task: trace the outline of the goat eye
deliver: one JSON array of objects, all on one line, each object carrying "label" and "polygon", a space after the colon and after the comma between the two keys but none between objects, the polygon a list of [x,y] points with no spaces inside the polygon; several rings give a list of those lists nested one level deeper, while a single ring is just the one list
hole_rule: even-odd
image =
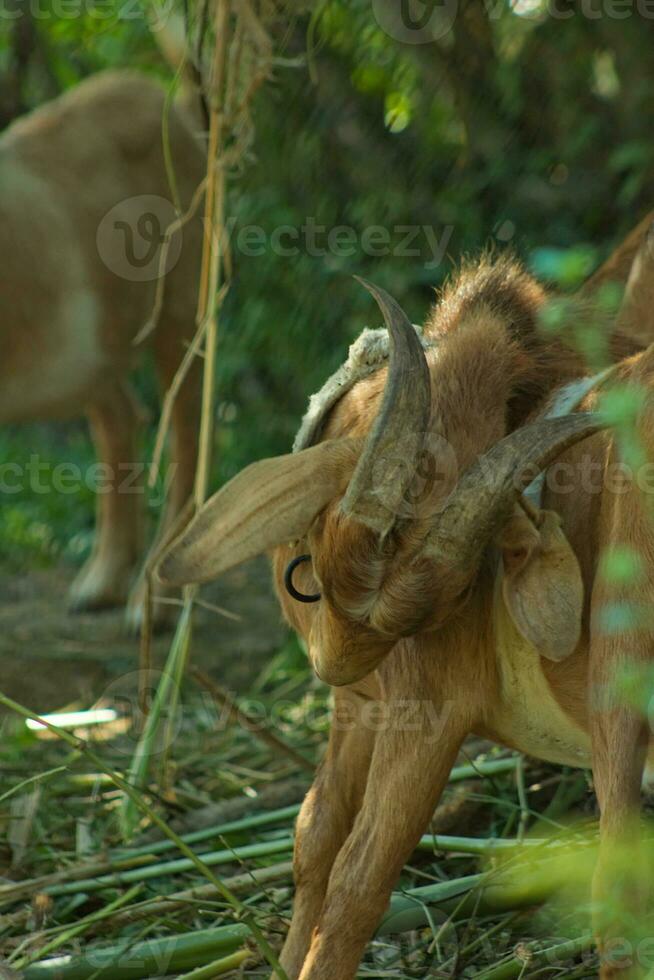
[{"label": "goat eye", "polygon": [[309,595],[299,592],[295,587],[293,583],[293,574],[296,567],[302,563],[307,561],[311,562],[311,555],[305,554],[294,558],[288,565],[284,574],[284,584],[287,591],[291,597],[298,601],[306,603],[311,603],[319,601],[321,597],[321,593],[317,593]]}]

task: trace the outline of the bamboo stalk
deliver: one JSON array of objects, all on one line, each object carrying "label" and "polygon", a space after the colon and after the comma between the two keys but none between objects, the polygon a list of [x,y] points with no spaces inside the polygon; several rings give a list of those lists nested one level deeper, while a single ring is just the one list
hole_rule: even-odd
[{"label": "bamboo stalk", "polygon": [[[181,839],[189,844],[196,843],[233,832],[238,832],[292,819],[298,815],[302,804],[293,804],[286,807],[256,814],[248,817],[181,835]],[[467,764],[453,768],[448,782],[455,783],[471,778],[490,777],[515,770],[519,760],[519,756],[502,759],[482,761],[473,765]],[[175,844],[167,839],[133,848],[120,849],[116,854],[117,857],[123,856],[152,855],[174,848]]]},{"label": "bamboo stalk", "polygon": [[[5,903],[18,900],[38,891],[46,892],[49,887],[59,885],[65,882],[78,882],[83,879],[94,879],[101,875],[106,875],[115,881],[118,873],[136,868],[142,868],[154,864],[157,854],[177,848],[177,844],[171,840],[167,839],[135,849],[116,852],[106,861],[76,865],[63,871],[0,886],[0,902]],[[266,812],[179,837],[187,845],[236,832],[263,827],[290,819],[297,815],[299,808],[297,805]]]},{"label": "bamboo stalk", "polygon": [[[190,902],[199,902],[215,898],[219,894],[213,885],[207,884],[172,893],[164,897],[155,896],[112,914],[111,919],[113,925],[119,927],[149,916],[159,917],[184,907]],[[245,892],[253,886],[264,885],[290,879],[293,871],[292,862],[288,861],[266,867],[245,872],[225,879],[224,883],[235,895]]]},{"label": "bamboo stalk", "polygon": [[492,760],[484,760],[473,764],[469,763],[454,767],[450,773],[449,782],[453,783],[481,776],[488,777],[514,771],[516,770],[520,762],[520,756],[516,755],[511,757]]},{"label": "bamboo stalk", "polygon": [[24,980],[129,980],[134,980],[184,971],[206,964],[208,959],[222,953],[230,953],[250,936],[246,925],[238,924],[135,943],[129,939],[111,946],[89,948],[81,957],[60,956],[28,966],[23,974]]},{"label": "bamboo stalk", "polygon": [[[428,906],[436,904],[445,909],[456,907],[458,918],[473,906],[488,911],[502,912],[534,904],[545,899],[555,885],[541,887],[537,895],[529,889],[529,883],[518,881],[523,875],[477,874],[408,890],[404,894],[393,894],[390,908],[377,929],[378,937],[418,928],[429,923]],[[177,937],[137,944],[130,952],[128,944],[90,950],[84,958],[62,958],[28,967],[25,973],[26,980],[47,980],[56,976],[58,980],[87,980],[91,975],[88,965],[91,960],[98,977],[148,977],[150,973],[133,971],[133,961],[149,957],[147,961],[151,965],[153,955],[165,956]],[[535,952],[534,956],[540,962],[555,954],[559,960],[575,955],[590,945],[589,936],[570,943]],[[235,925],[205,932],[223,944],[218,951],[225,952],[227,943],[239,944],[249,933],[246,925]],[[488,975],[483,974],[484,980],[500,980],[518,975],[523,962],[515,956],[495,966]],[[194,949],[198,963],[205,963],[208,951],[204,944],[203,934],[194,933],[201,938],[199,948]],[[182,968],[181,957],[187,950],[187,936],[180,936],[185,948],[178,950],[180,957],[170,961],[167,969]],[[206,895],[207,886],[178,894],[177,898]],[[155,904],[164,911],[174,895]],[[131,910],[125,908],[120,914],[126,918]],[[253,880],[263,884],[263,877]],[[271,868],[257,873],[262,876]],[[290,873],[290,864],[283,869]],[[507,893],[506,884],[513,886]],[[115,962],[120,955],[120,966]],[[516,883],[523,886],[515,890]],[[250,876],[242,875],[243,881]]]},{"label": "bamboo stalk", "polygon": [[148,856],[139,855],[134,858],[128,858],[111,862],[106,861],[76,865],[63,871],[11,883],[0,885],[0,903],[7,904],[21,899],[36,892],[45,892],[47,888],[65,882],[77,881],[85,877],[89,877],[114,872],[149,864]]},{"label": "bamboo stalk", "polygon": [[[450,852],[488,856],[500,853],[504,854],[536,849],[550,850],[570,846],[570,841],[565,839],[555,840],[544,838],[474,838],[445,835],[424,835],[417,844],[416,850],[422,852]],[[582,846],[589,845],[590,841],[576,841],[575,846]]]},{"label": "bamboo stalk", "polygon": [[[10,902],[37,891],[69,881],[104,875],[110,875],[137,867],[143,867],[153,864],[156,855],[178,848],[176,840],[166,839],[132,848],[122,848],[112,853],[109,860],[74,866],[61,872],[0,886],[0,902]],[[195,844],[226,835],[293,820],[299,812],[301,804],[294,804],[283,808],[267,811],[233,821],[181,835],[180,839],[187,845]],[[489,854],[493,849],[511,851],[517,847],[517,842],[500,839],[451,837],[446,835],[424,835],[418,845],[417,850],[430,852],[436,850],[475,854]],[[491,776],[514,770],[517,762],[517,756],[506,759],[482,761],[473,765],[463,765],[452,770],[450,782],[457,782],[472,777]],[[111,779],[106,773],[93,774],[94,781],[99,778],[111,784]],[[528,842],[528,846],[538,846],[538,843]]]},{"label": "bamboo stalk", "polygon": [[420,927],[428,924],[425,906],[429,904],[444,904],[468,895],[473,889],[483,884],[484,874],[476,874],[417,888],[411,889],[402,894],[394,893],[391,899],[390,907],[381,920],[376,933],[379,937]]},{"label": "bamboo stalk", "polygon": [[[97,913],[93,913],[85,919],[87,933],[99,934],[109,927],[116,929],[148,917],[160,918],[170,913],[187,907],[189,903],[197,903],[216,898],[220,894],[212,884],[196,885],[196,886],[168,894],[164,898],[157,895],[112,911],[106,908]],[[293,871],[292,862],[286,861],[273,865],[244,872],[225,879],[224,884],[235,895],[243,893],[255,886],[291,880]],[[0,917],[0,927],[7,925],[25,927],[31,913],[29,908],[24,908],[10,916]],[[63,927],[59,926],[44,931],[41,935],[46,936],[61,932]],[[25,939],[34,939],[34,934],[30,933]]]},{"label": "bamboo stalk", "polygon": [[474,912],[503,913],[542,904],[558,890],[562,883],[560,874],[534,875],[534,864],[526,865],[521,864],[514,867],[503,867],[499,870],[472,875],[407,890],[401,894],[393,894],[389,909],[383,918],[377,932],[380,936],[422,927],[429,924],[428,905],[437,905],[447,910],[456,909],[456,918]]},{"label": "bamboo stalk", "polygon": [[[502,854],[508,855],[532,852],[536,850],[551,852],[566,846],[570,842],[542,839],[521,839],[472,838],[443,835],[424,835],[415,847],[417,852],[432,852],[459,853],[483,856]],[[128,868],[84,879],[55,883],[42,889],[47,895],[54,896],[97,891],[108,887],[172,876],[192,870],[195,862],[187,857],[154,864],[140,864],[135,868]],[[202,853],[196,856],[208,867],[243,860],[263,857],[292,850],[294,845],[293,837],[289,835],[275,840],[249,844]],[[583,846],[583,842],[578,842],[578,846]]]},{"label": "bamboo stalk", "polygon": [[256,922],[250,909],[235,896],[190,847],[182,841],[179,837],[129,782],[113,770],[102,763],[101,759],[88,746],[82,739],[47,720],[0,692],[0,703],[23,718],[37,721],[62,740],[85,756],[97,767],[107,774],[118,788],[129,797],[136,807],[143,813],[170,839],[176,842],[179,849],[212,884],[248,928],[258,946],[280,980],[288,980],[286,973],[280,965],[275,954]]},{"label": "bamboo stalk", "polygon": [[[139,648],[139,681],[138,700],[142,715],[147,718],[150,712],[147,695],[149,691],[152,672],[153,575],[157,563],[165,549],[190,520],[193,513],[193,502],[189,499],[182,509],[177,515],[171,526],[162,537],[156,549],[149,555],[143,572],[145,589],[143,618]],[[178,661],[181,657],[176,652],[171,658],[171,670],[176,670]],[[148,771],[141,774],[136,772],[135,777],[144,781]],[[158,723],[152,726],[152,737],[154,738]],[[138,747],[132,762],[138,757],[140,745]],[[149,755],[144,754],[144,759],[149,761]],[[144,732],[143,742],[148,742]],[[179,375],[179,369],[175,377]]]},{"label": "bamboo stalk", "polygon": [[235,969],[251,956],[250,950],[243,950],[223,958],[184,974],[180,976],[179,980],[211,980],[211,978],[221,975]]},{"label": "bamboo stalk", "polygon": [[[75,937],[84,933],[90,925],[98,921],[132,901],[141,889],[141,885],[137,884],[126,892],[118,897],[103,909],[62,930],[31,956],[27,956],[17,960],[12,957],[12,967],[19,969],[23,969],[31,963],[46,956]],[[29,938],[33,942],[38,939],[38,933]],[[21,950],[20,946],[14,952],[15,957]]]},{"label": "bamboo stalk", "polygon": [[[211,827],[181,835],[181,839],[188,844],[198,843],[212,838],[254,829],[288,821],[296,817],[300,808],[300,804],[294,804],[278,809],[265,811]],[[174,843],[168,840],[163,840],[133,848],[126,849],[116,852],[116,857],[124,857],[153,856],[171,849],[175,847]]]},{"label": "bamboo stalk", "polygon": [[[63,883],[46,888],[45,893],[52,896],[98,891],[108,887],[123,885],[176,875],[192,870],[196,863],[192,858],[180,858],[175,860],[92,878]],[[290,836],[277,840],[251,844],[196,855],[207,868],[243,860],[264,857],[293,850],[293,840]]]},{"label": "bamboo stalk", "polygon": [[[529,963],[529,969],[546,966],[560,969],[563,961],[579,956],[593,947],[593,937],[587,934],[568,941],[539,949],[532,944],[525,945],[530,956]],[[526,965],[524,956],[513,953],[509,959],[503,961],[488,969],[477,974],[477,980],[508,980],[522,975]]]},{"label": "bamboo stalk", "polygon": [[[248,829],[294,818],[299,812],[301,804],[294,804],[284,808],[258,814],[236,821],[182,835],[182,839],[187,843],[197,843],[217,836]],[[456,783],[470,778],[489,777],[516,770],[519,761],[519,756],[495,760],[486,760],[473,764],[466,764],[453,768],[449,779],[449,783]],[[163,852],[175,846],[171,841],[166,840],[133,848],[125,848],[117,852],[117,856],[155,854]]]}]

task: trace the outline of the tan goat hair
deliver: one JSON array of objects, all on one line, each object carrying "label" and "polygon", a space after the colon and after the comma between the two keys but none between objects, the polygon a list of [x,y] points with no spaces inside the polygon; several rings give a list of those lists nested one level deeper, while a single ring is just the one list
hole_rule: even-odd
[{"label": "tan goat hair", "polygon": [[[560,387],[584,372],[580,360],[563,342],[544,335],[538,326],[548,299],[543,289],[513,261],[498,259],[469,264],[437,300],[420,338],[399,307],[384,291],[370,285],[389,331],[389,364],[355,382],[313,415],[300,451],[249,465],[208,502],[170,549],[159,571],[172,584],[205,581],[263,550],[273,550],[274,577],[285,617],[305,640],[313,669],[334,688],[334,718],[327,752],[298,818],[295,851],[295,907],[281,962],[291,980],[350,980],[389,900],[392,887],[433,813],[463,741],[471,732],[554,763],[592,768],[601,814],[601,849],[593,886],[598,899],[620,884],[610,861],[615,843],[636,837],[633,825],[649,739],[647,721],[632,706],[610,696],[608,686],[620,665],[650,661],[653,649],[650,631],[613,632],[602,627],[605,608],[623,600],[643,606],[654,599],[654,530],[635,480],[623,475],[620,493],[611,492],[602,478],[618,461],[616,441],[594,412],[599,395],[592,390],[577,412],[553,420],[543,411]],[[638,312],[652,262],[644,235],[644,222],[587,288],[580,301],[609,280],[630,281],[612,344],[616,357],[649,328]],[[643,386],[648,395],[638,421],[638,435],[650,452],[654,435],[654,347],[620,360],[614,374],[621,383]],[[619,584],[602,575],[599,557],[613,547],[633,547],[647,560],[637,583]],[[605,952],[627,926],[598,912],[596,927]],[[539,470],[548,470],[541,505],[527,504],[521,493]],[[298,602],[283,585],[289,562],[303,554],[311,557],[294,569],[293,589],[318,601]],[[602,977],[639,975],[638,966],[615,962],[606,954]],[[370,704],[385,707],[386,725],[371,725]],[[638,892],[625,885],[625,908]],[[567,484],[557,483],[557,469],[564,464]],[[588,463],[600,478],[587,485]]]},{"label": "tan goat hair", "polygon": [[[160,314],[145,344],[134,344],[138,334],[154,314],[163,236],[176,214],[165,161],[162,134],[166,92],[141,73],[122,71],[95,75],[67,93],[13,123],[0,137],[0,294],[0,423],[88,416],[101,470],[79,476],[98,484],[96,536],[92,555],[72,586],[71,603],[75,609],[94,609],[124,603],[141,550],[144,465],[139,459],[137,439],[141,414],[128,382],[128,374],[146,348],[151,351],[161,390],[166,392],[193,334],[201,249],[200,218],[189,221],[170,238]],[[179,392],[172,413],[169,494],[159,533],[167,533],[190,494],[195,466],[199,415],[200,369],[196,362]],[[181,207],[187,208],[204,175],[204,156],[192,116],[178,104],[169,109],[168,124],[172,166]],[[142,582],[136,582],[128,613],[134,626],[141,616]],[[28,479],[27,460],[12,461],[11,488]]]}]

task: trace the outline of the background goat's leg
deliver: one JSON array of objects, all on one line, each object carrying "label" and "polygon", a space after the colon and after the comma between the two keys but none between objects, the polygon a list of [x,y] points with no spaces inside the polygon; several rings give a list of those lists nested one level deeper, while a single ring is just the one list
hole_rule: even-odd
[{"label": "background goat's leg", "polygon": [[301,980],[353,980],[366,945],[387,906],[391,892],[403,866],[428,824],[448,777],[465,733],[454,728],[437,733],[434,728],[434,718],[420,703],[420,730],[392,730],[393,720],[391,716],[389,729],[378,732],[364,799],[352,831],[334,862],[323,910],[301,975]]},{"label": "background goat's leg", "polygon": [[124,380],[113,380],[105,386],[100,397],[87,409],[97,455],[104,470],[98,476],[96,530],[92,554],[73,583],[70,596],[70,607],[75,610],[90,610],[122,605],[126,599],[131,572],[140,552],[140,511],[143,501],[141,464],[137,464],[136,439],[139,419],[136,402]]},{"label": "background goat's leg", "polygon": [[312,933],[320,915],[333,863],[349,833],[364,795],[375,735],[361,720],[361,707],[370,703],[348,689],[336,689],[335,694],[333,720],[327,754],[305,799],[297,821],[294,860],[295,896],[292,922],[283,950],[281,962],[291,980],[298,977],[308,951]]},{"label": "background goat's leg", "polygon": [[[168,470],[162,470],[160,485],[166,484],[166,498],[156,535],[150,550],[150,555],[157,551],[162,540],[175,524],[177,518],[192,494],[196,468],[200,422],[202,361],[196,357],[176,395],[171,414],[169,438],[170,448]],[[170,323],[163,318],[155,334],[154,347],[155,365],[163,398],[173,380],[186,347],[182,342],[183,330],[178,328],[175,322]],[[140,627],[145,593],[143,577],[140,576],[131,593],[127,612],[128,624],[135,630]],[[171,608],[161,604],[157,606],[156,599],[166,594],[166,590],[156,579],[153,583],[153,597],[155,601],[153,612],[155,622],[164,623]]]},{"label": "background goat's leg", "polygon": [[[593,755],[593,775],[601,814],[599,857],[593,879],[594,926],[604,961],[600,975],[603,980],[643,977],[646,971],[639,968],[636,953],[636,946],[640,938],[634,928],[643,917],[647,907],[646,885],[643,862],[636,857],[640,840],[640,792],[649,733],[646,723],[629,706],[615,705],[594,712],[592,723]],[[615,646],[623,640],[605,639],[600,642],[601,667],[593,672],[593,690],[598,694],[606,690],[609,698],[616,681],[616,665],[624,662]],[[627,944],[631,944],[634,953],[633,962]],[[611,959],[612,946],[615,952],[614,963]]]}]

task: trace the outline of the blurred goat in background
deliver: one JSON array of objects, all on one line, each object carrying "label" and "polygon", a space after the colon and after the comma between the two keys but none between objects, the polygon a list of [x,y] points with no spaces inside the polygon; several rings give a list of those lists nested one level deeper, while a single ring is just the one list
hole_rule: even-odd
[{"label": "blurred goat in background", "polygon": [[[138,463],[139,411],[127,377],[144,347],[151,350],[161,392],[167,391],[194,332],[202,240],[201,221],[197,214],[175,231],[162,255],[165,233],[180,211],[186,211],[203,180],[205,167],[197,117],[179,102],[165,107],[165,90],[142,74],[119,71],[98,74],[11,125],[0,139],[0,349],[0,423],[88,416],[99,461],[96,534],[93,552],[71,587],[71,608],[90,611],[125,603],[142,550],[143,466]],[[176,396],[171,419],[170,480],[159,536],[170,527],[191,493],[196,459],[200,396],[200,370],[197,358]],[[143,591],[142,580],[132,590],[127,616],[134,627],[140,622]],[[138,334],[153,316],[156,304],[160,308],[144,342],[135,344]],[[167,113],[170,174],[165,157],[162,123]],[[164,289],[157,300],[157,284]]]}]

